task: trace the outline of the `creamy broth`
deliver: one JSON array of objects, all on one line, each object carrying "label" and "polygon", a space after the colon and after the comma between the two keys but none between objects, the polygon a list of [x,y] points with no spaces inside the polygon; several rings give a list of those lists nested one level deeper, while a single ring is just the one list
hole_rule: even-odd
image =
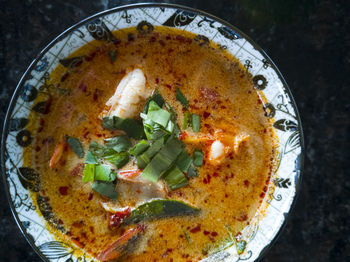
[{"label": "creamy broth", "polygon": [[[188,179],[189,185],[175,190],[167,190],[166,198],[180,200],[200,209],[200,213],[196,215],[165,218],[145,222],[146,228],[144,232],[118,261],[197,261],[207,256],[210,248],[220,244],[228,235],[227,226],[235,235],[247,226],[261,204],[269,185],[275,150],[276,140],[271,127],[271,123],[264,115],[261,95],[254,89],[251,78],[242,65],[232,56],[214,44],[196,40],[195,35],[175,29],[156,27],[150,34],[139,34],[136,29],[121,30],[112,33],[119,40],[108,44],[95,41],[73,53],[71,57],[84,57],[68,69],[60,65],[50,75],[51,92],[48,112],[39,119],[32,113],[31,118],[35,119],[34,124],[30,127],[35,134],[35,145],[33,149],[26,149],[24,159],[25,164],[39,171],[41,180],[41,191],[32,197],[48,202],[55,217],[51,222],[57,226],[60,237],[82,248],[94,257],[136,225],[124,225],[112,230],[107,227],[107,213],[100,203],[111,201],[91,189],[92,182],[83,183],[81,175],[85,158],[79,158],[68,146],[64,147],[64,162],[59,170],[49,168],[49,161],[58,143],[67,135],[80,139],[86,153],[92,140],[103,143],[103,139],[123,134],[121,130],[109,131],[101,126],[101,115],[109,98],[113,95],[119,83],[125,74],[136,68],[141,69],[145,75],[147,88],[157,89],[167,103],[174,108],[177,116],[176,121],[182,132],[180,136],[190,155],[196,148],[204,152],[204,161],[202,166],[198,168],[199,176]],[[219,130],[223,138],[229,140],[243,133],[248,137],[247,141],[243,141],[235,151],[228,154],[218,163],[212,163],[209,159],[211,141],[206,140],[193,142],[187,139],[195,134],[190,129],[183,131],[184,108],[176,99],[176,88],[180,89],[189,102],[188,111],[200,115],[201,125],[200,133],[214,136]],[[47,95],[41,93],[36,101],[40,102],[47,99]],[[139,105],[138,112],[142,111],[145,104],[144,100]],[[137,167],[132,158],[127,167]],[[136,207],[131,200],[129,206]],[[115,62],[111,56],[116,55]]]}]

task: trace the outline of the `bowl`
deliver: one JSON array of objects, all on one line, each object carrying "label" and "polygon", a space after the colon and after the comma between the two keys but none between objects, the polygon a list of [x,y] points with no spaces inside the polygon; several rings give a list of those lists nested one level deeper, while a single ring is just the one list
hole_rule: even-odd
[{"label": "bowl", "polygon": [[[34,204],[30,196],[31,191],[37,192],[40,188],[40,177],[38,172],[31,168],[22,166],[23,148],[31,148],[34,137],[26,127],[29,123],[28,116],[33,109],[36,114],[45,114],[45,104],[36,103],[34,99],[48,88],[46,82],[51,72],[56,66],[77,49],[95,39],[102,43],[113,38],[113,31],[122,28],[133,27],[144,24],[160,25],[179,28],[196,34],[204,41],[211,40],[219,44],[220,48],[226,49],[238,59],[252,76],[254,87],[265,95],[268,101],[263,104],[266,117],[274,120],[273,126],[279,139],[279,163],[272,178],[272,182],[263,201],[264,209],[260,208],[249,225],[241,232],[248,243],[244,253],[238,255],[234,246],[227,246],[217,253],[204,260],[207,261],[254,261],[261,258],[276,239],[285,224],[300,187],[303,164],[303,155],[304,149],[301,123],[297,108],[286,82],[275,65],[262,49],[240,30],[217,17],[204,12],[183,6],[167,4],[136,4],[114,8],[94,15],[69,28],[45,47],[30,65],[19,82],[11,100],[6,116],[2,138],[1,153],[2,172],[6,192],[12,212],[18,225],[30,245],[44,261],[82,261],[93,259],[75,247],[56,238],[46,226],[46,219],[50,219],[50,210],[44,203]],[[75,63],[73,59],[68,63]]]}]

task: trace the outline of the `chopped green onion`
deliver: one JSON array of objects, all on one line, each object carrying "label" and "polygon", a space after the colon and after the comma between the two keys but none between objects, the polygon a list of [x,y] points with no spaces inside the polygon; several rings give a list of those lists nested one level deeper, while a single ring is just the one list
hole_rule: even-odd
[{"label": "chopped green onion", "polygon": [[84,175],[82,179],[83,183],[84,182],[94,181],[95,179],[95,166],[97,165],[93,164],[85,164],[83,174]]},{"label": "chopped green onion", "polygon": [[148,99],[145,105],[144,109],[144,113],[147,114],[149,106],[150,101],[153,101],[157,103],[159,107],[162,107],[164,103],[164,101],[162,97],[158,91],[157,89],[156,91],[153,95],[153,96]]},{"label": "chopped green onion", "polygon": [[173,138],[174,139],[169,139],[167,143],[164,146],[154,157],[151,161],[146,167],[141,175],[152,182],[156,183],[162,174],[171,167],[171,166],[181,152],[183,148],[183,144],[178,140]]},{"label": "chopped green onion", "polygon": [[175,166],[166,172],[163,178],[164,180],[171,190],[174,190],[188,185],[188,181],[184,174],[182,172],[178,167]]},{"label": "chopped green onion", "polygon": [[187,99],[183,94],[179,88],[176,88],[176,98],[183,106],[183,107],[187,109],[189,105],[189,101]]},{"label": "chopped green onion", "polygon": [[136,139],[140,139],[144,137],[144,133],[142,124],[138,121],[134,119],[128,118],[124,119],[116,116],[111,116],[109,117],[103,117],[102,122],[102,126],[107,129],[114,130],[120,129],[121,130],[125,131],[127,135],[131,137]]},{"label": "chopped green onion", "polygon": [[115,136],[117,137],[109,138],[108,138],[104,140],[106,143],[106,147],[111,148],[112,148],[117,152],[119,153],[123,151],[127,151],[131,146],[131,143],[129,138],[127,137],[129,136]]},{"label": "chopped green onion", "polygon": [[84,151],[81,143],[78,138],[73,137],[65,136],[66,140],[67,143],[72,150],[79,158],[83,158],[84,156]]},{"label": "chopped green onion", "polygon": [[129,154],[126,152],[121,152],[119,153],[115,152],[114,154],[106,155],[104,158],[113,164],[119,169],[121,168],[129,162]]},{"label": "chopped green onion", "polygon": [[115,184],[111,182],[99,181],[95,181],[92,186],[92,189],[100,194],[113,200],[116,200],[118,196],[117,192],[115,190]]},{"label": "chopped green onion", "polygon": [[192,114],[192,128],[194,132],[199,132],[200,130],[200,116],[196,114]]},{"label": "chopped green onion", "polygon": [[175,163],[175,164],[181,171],[186,172],[190,166],[192,162],[192,160],[188,154],[185,148],[184,148],[178,157]]},{"label": "chopped green onion", "polygon": [[187,175],[188,178],[193,177],[197,177],[199,176],[198,171],[197,169],[191,166],[188,168]]},{"label": "chopped green onion", "polygon": [[170,119],[171,114],[167,111],[163,109],[160,108],[156,102],[152,101],[150,101],[148,110],[147,115],[148,118],[154,122],[165,128],[166,128],[168,123]]},{"label": "chopped green onion", "polygon": [[193,152],[192,159],[193,157],[193,164],[198,167],[202,166],[203,162],[204,155],[202,151],[197,149]]},{"label": "chopped green onion", "polygon": [[164,143],[164,139],[163,137],[153,142],[152,144],[145,152],[140,155],[136,157],[138,167],[142,169],[146,167],[146,166],[151,160],[154,155],[160,150]]},{"label": "chopped green onion", "polygon": [[92,152],[90,151],[88,151],[87,154],[85,161],[86,164],[98,164],[98,162],[96,158]]},{"label": "chopped green onion", "polygon": [[186,111],[184,115],[183,129],[187,129],[190,125],[191,127],[191,116],[190,112]]},{"label": "chopped green onion", "polygon": [[178,125],[176,123],[173,131],[174,136],[177,138],[179,138],[181,131]]},{"label": "chopped green onion", "polygon": [[142,140],[140,141],[133,147],[129,150],[129,153],[134,156],[137,156],[141,154],[149,148],[149,145],[146,140]]},{"label": "chopped green onion", "polygon": [[169,133],[172,133],[174,129],[175,125],[173,121],[169,121],[167,126],[166,129]]},{"label": "chopped green onion", "polygon": [[108,165],[100,164],[95,166],[95,180],[102,181],[110,181],[110,182],[115,180],[116,176],[116,174],[111,171],[111,167]]}]

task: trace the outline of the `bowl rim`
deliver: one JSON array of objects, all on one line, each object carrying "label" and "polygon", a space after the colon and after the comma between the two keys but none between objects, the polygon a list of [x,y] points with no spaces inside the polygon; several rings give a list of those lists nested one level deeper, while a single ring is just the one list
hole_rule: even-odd
[{"label": "bowl rim", "polygon": [[10,196],[9,187],[6,174],[5,161],[6,140],[8,135],[9,121],[19,95],[22,84],[26,81],[28,76],[33,69],[35,65],[47,52],[54,45],[73,31],[82,26],[88,22],[100,17],[116,12],[132,9],[147,7],[161,7],[179,9],[202,15],[212,19],[224,25],[238,33],[252,45],[266,59],[277,74],[283,84],[285,91],[288,95],[292,103],[291,104],[295,112],[298,123],[298,129],[300,136],[300,154],[298,171],[300,171],[295,185],[295,193],[294,198],[289,208],[288,212],[284,212],[284,220],[277,233],[267,246],[265,246],[261,251],[257,260],[258,261],[265,257],[268,252],[282,234],[291,216],[292,211],[295,207],[298,198],[300,194],[303,174],[304,170],[305,147],[303,130],[300,115],[296,103],[289,87],[282,74],[273,61],[259,45],[255,43],[252,39],[239,29],[222,19],[199,9],[177,4],[165,3],[137,3],[119,6],[99,12],[85,18],[69,27],[57,36],[39,52],[22,75],[16,87],[10,100],[4,120],[1,141],[1,169],[6,196],[10,206],[11,212],[19,229],[29,244],[43,261],[49,261],[43,254],[35,244],[35,242],[30,238],[20,220]]}]

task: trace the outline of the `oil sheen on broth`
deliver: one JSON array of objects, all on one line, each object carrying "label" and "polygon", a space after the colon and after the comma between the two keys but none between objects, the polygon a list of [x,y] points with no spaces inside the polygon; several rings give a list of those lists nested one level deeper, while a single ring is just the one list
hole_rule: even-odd
[{"label": "oil sheen on broth", "polygon": [[[40,115],[31,112],[32,123],[30,127],[35,136],[34,147],[25,149],[24,163],[40,172],[41,190],[31,196],[46,200],[52,208],[59,236],[95,256],[137,225],[122,225],[111,230],[107,225],[109,212],[100,203],[127,205],[134,209],[138,203],[126,197],[112,201],[91,189],[92,182],[82,182],[84,158],[79,158],[67,145],[63,146],[63,161],[59,169],[49,167],[50,158],[65,135],[79,139],[86,153],[92,140],[103,144],[103,139],[123,134],[120,130],[111,131],[101,126],[101,113],[106,111],[106,103],[113,95],[122,78],[134,69],[141,69],[146,79],[146,86],[151,93],[156,89],[176,113],[176,122],[181,131],[180,138],[185,144],[190,156],[196,148],[204,153],[204,162],[198,169],[198,177],[188,178],[188,185],[174,190],[166,190],[158,194],[151,192],[156,197],[180,200],[201,210],[197,215],[168,217],[144,222],[145,228],[141,236],[119,257],[119,261],[197,261],[206,257],[211,247],[215,247],[228,236],[227,226],[236,235],[247,225],[261,204],[269,184],[276,141],[269,121],[264,115],[261,97],[253,87],[251,77],[236,59],[213,43],[198,41],[195,35],[175,29],[156,27],[153,32],[146,34],[139,33],[135,28],[113,32],[116,40],[109,43],[94,41],[73,53],[70,57],[79,57],[76,61],[65,66],[59,65],[51,74],[47,84],[51,89],[50,95],[40,91],[37,102],[49,99],[46,114]],[[184,116],[186,111],[200,116],[200,133],[193,132],[191,128],[183,129]],[[176,88],[190,101],[187,110],[176,98]],[[138,120],[146,101],[141,99],[136,108]],[[137,169],[134,159],[130,157],[130,161],[123,169]],[[222,155],[216,155],[211,150],[221,150]],[[133,190],[122,186],[116,190]],[[212,144],[216,141],[221,141],[214,149]],[[136,192],[123,192],[132,195]]]}]

